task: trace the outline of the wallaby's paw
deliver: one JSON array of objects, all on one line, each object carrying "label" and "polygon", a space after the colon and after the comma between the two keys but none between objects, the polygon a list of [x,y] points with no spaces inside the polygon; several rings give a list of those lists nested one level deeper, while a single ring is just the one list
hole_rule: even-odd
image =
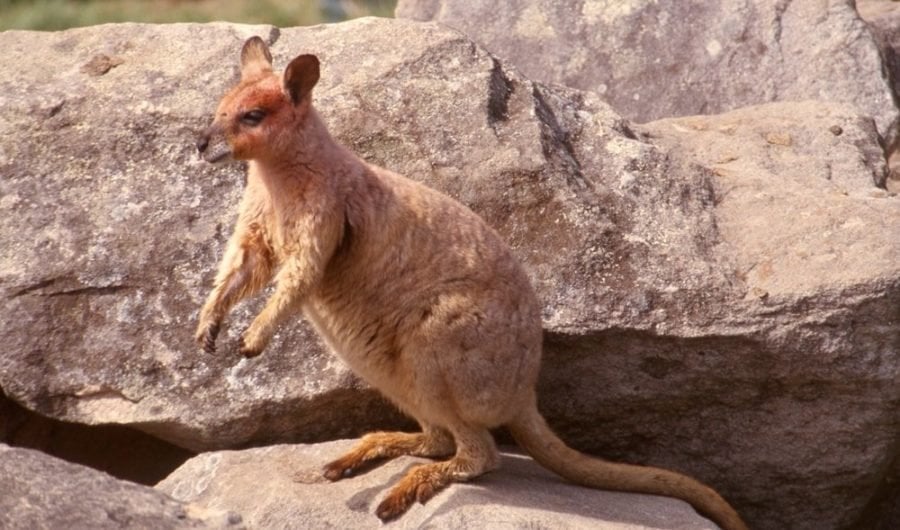
[{"label": "wallaby's paw", "polygon": [[214,322],[206,324],[202,323],[198,328],[195,339],[200,347],[207,353],[215,353],[216,349],[215,342],[219,332],[220,326],[218,322]]},{"label": "wallaby's paw", "polygon": [[323,473],[324,477],[331,481],[335,481],[355,476],[359,474],[367,472],[377,467],[387,461],[387,457],[367,458],[356,450],[330,463],[323,467]]},{"label": "wallaby's paw", "polygon": [[376,514],[384,523],[402,516],[411,506],[414,502],[425,503],[447,485],[448,481],[439,474],[434,472],[440,464],[426,464],[413,469],[396,485],[382,501],[376,509]]},{"label": "wallaby's paw", "polygon": [[261,354],[265,348],[269,340],[262,338],[252,332],[252,328],[250,328],[241,336],[239,348],[239,353],[246,358],[252,358]]},{"label": "wallaby's paw", "polygon": [[415,492],[407,492],[397,493],[396,490],[393,490],[379,505],[376,510],[377,517],[383,522],[388,522],[397,518],[404,514],[411,506],[415,500]]},{"label": "wallaby's paw", "polygon": [[349,462],[347,457],[345,456],[327,464],[323,468],[323,473],[324,477],[331,481],[335,481],[353,476],[355,467],[352,462]]}]

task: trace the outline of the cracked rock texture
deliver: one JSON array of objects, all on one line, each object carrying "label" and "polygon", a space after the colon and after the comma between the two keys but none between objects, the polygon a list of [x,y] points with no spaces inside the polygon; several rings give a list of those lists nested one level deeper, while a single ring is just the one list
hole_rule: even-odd
[{"label": "cracked rock texture", "polygon": [[164,530],[173,529],[245,529],[238,515],[182,502],[152,488],[116,479],[104,473],[82,466],[66,462],[34,450],[14,448],[0,443],[0,474],[3,478],[3,486],[0,490],[0,527],[9,530],[55,529],[60,528],[109,530],[150,528]]},{"label": "cracked rock texture", "polygon": [[857,0],[856,6],[860,16],[869,26],[884,54],[889,78],[895,94],[900,86],[900,3],[888,0]]},{"label": "cracked rock texture", "polygon": [[[887,0],[857,0],[857,8],[860,15],[867,23],[881,48],[884,62],[895,96],[900,94],[900,3]],[[886,184],[887,189],[896,192],[900,192],[900,141],[895,135],[892,141],[886,146],[889,154],[889,164],[891,169]]]},{"label": "cracked rock texture", "polygon": [[8,399],[0,393],[0,442],[13,446],[39,450],[49,455],[106,472],[118,478],[142,484],[155,484],[194,453],[122,424],[89,425],[81,423],[67,422],[45,417],[27,409]]},{"label": "cracked rock texture", "polygon": [[[383,528],[374,511],[381,499],[404,473],[424,459],[409,457],[399,458],[362,475],[332,483],[321,477],[321,466],[351,448],[352,441],[336,441],[313,445],[280,445],[240,451],[220,451],[198,455],[157,485],[158,489],[181,501],[216,510],[226,509],[238,511],[249,528]],[[502,453],[500,470],[488,474],[471,483],[454,484],[423,505],[417,503],[400,519],[390,524],[391,529],[448,528],[572,529],[633,530],[662,527],[671,530],[712,530],[717,526],[698,515],[683,501],[663,497],[592,490],[564,483],[530,459],[514,453]]]},{"label": "cracked rock texture", "polygon": [[435,20],[462,31],[534,80],[557,83],[601,94],[616,110],[631,120],[646,121],[665,117],[716,113],[765,102],[816,99],[856,104],[863,114],[875,117],[881,135],[894,139],[899,115],[875,40],[857,15],[852,0],[729,0],[713,2],[702,0],[577,0],[569,3],[550,0],[398,0],[396,16],[420,20]]},{"label": "cracked rock texture", "polygon": [[[4,300],[0,332],[0,388],[21,406],[67,422],[126,424],[194,451],[290,441],[307,442],[355,436],[367,430],[411,425],[398,412],[350,374],[300,321],[284,327],[261,358],[242,361],[230,347],[261,300],[244,305],[223,333],[218,355],[201,354],[192,342],[194,322],[232,225],[243,179],[241,166],[211,167],[194,156],[194,133],[206,125],[219,97],[236,78],[241,41],[256,33],[270,42],[278,66],[300,53],[318,53],[324,68],[314,99],[335,136],[363,157],[427,183],[463,201],[498,229],[524,263],[544,304],[545,362],[539,389],[542,410],[567,441],[583,450],[611,458],[668,466],[694,475],[723,491],[755,528],[841,528],[858,522],[894,493],[887,472],[898,451],[900,375],[900,200],[883,189],[886,171],[876,121],[849,104],[813,102],[767,104],[713,116],[668,119],[633,127],[594,92],[537,84],[454,30],[407,20],[364,19],[338,25],[285,29],[230,25],[112,25],[53,33],[0,33],[1,105],[0,142],[0,295]],[[865,76],[827,72],[829,85]],[[878,104],[879,93],[859,89],[857,99]]]}]

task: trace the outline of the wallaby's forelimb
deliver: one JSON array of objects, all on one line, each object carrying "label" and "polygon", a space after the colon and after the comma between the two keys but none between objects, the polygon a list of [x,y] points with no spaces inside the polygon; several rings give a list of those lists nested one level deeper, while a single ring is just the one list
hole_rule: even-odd
[{"label": "wallaby's forelimb", "polygon": [[201,310],[197,331],[195,338],[204,350],[210,353],[215,352],[215,341],[220,330],[222,321],[233,306],[243,299],[257,293],[272,279],[272,261],[271,250],[265,240],[264,236],[254,223],[244,227],[239,227],[229,246],[218,272],[214,288]]}]

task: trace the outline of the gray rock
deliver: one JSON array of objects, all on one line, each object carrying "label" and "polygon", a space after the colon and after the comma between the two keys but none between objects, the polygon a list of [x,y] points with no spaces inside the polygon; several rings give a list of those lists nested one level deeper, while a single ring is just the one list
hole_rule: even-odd
[{"label": "gray rock", "polygon": [[[410,467],[426,460],[408,457],[393,460],[365,474],[333,483],[321,476],[321,466],[350,448],[353,441],[346,440],[313,445],[284,445],[238,451],[222,451],[197,455],[157,485],[158,489],[182,501],[217,510],[230,510],[241,514],[249,528],[384,528],[373,512],[379,501]],[[655,528],[694,530],[718,528],[701,517],[687,503],[665,497],[598,491],[567,484],[526,457],[513,453],[503,453],[501,470],[483,476],[470,483],[454,484],[425,504],[417,504],[389,527],[400,529],[441,528],[579,529],[617,530]]]},{"label": "gray rock", "polygon": [[5,300],[0,327],[0,386],[11,398],[37,412],[74,422],[128,424],[196,451],[284,441],[330,440],[403,423],[402,417],[328,354],[304,324],[286,326],[263,356],[247,362],[228,350],[255,307],[249,303],[231,323],[216,356],[203,355],[191,342],[195,318],[228,235],[242,184],[241,167],[212,168],[193,155],[193,132],[206,124],[218,97],[235,78],[239,43],[251,33],[272,40],[277,65],[300,53],[318,53],[324,74],[315,99],[336,137],[367,159],[421,180],[462,200],[498,229],[522,259],[544,303],[546,359],[539,391],[550,422],[576,447],[612,458],[662,465],[690,473],[720,489],[756,528],[837,528],[854,523],[882,485],[883,471],[897,450],[900,358],[900,254],[896,238],[900,200],[880,188],[885,169],[874,122],[845,105],[798,103],[631,126],[594,93],[534,84],[455,31],[410,21],[365,19],[339,25],[291,29],[221,25],[114,25],[49,34],[2,32],[0,136],[18,141],[0,143],[0,236],[7,250],[0,259],[0,294]]},{"label": "gray rock", "polygon": [[0,394],[0,442],[12,446],[34,449],[61,459],[103,471],[117,478],[145,485],[154,485],[189,458],[193,453],[136,429],[118,424],[90,425],[62,421],[42,416],[21,406]]},{"label": "gray rock", "polygon": [[[744,487],[757,492],[755,500],[776,508],[757,521],[760,528],[843,528],[872,513],[867,504],[885,484],[882,473],[891,463],[897,447],[900,341],[900,244],[900,205],[896,196],[874,186],[884,178],[884,162],[877,149],[874,124],[848,107],[817,102],[771,104],[715,116],[671,119],[645,124],[639,130],[673,157],[689,159],[709,169],[715,177],[716,222],[729,263],[746,292],[743,300],[732,300],[729,311],[718,307],[720,322],[708,328],[721,330],[675,350],[680,356],[662,355],[679,370],[686,366],[724,361],[723,351],[728,351],[728,362],[719,366],[727,374],[752,373],[756,383],[746,386],[739,375],[728,389],[712,391],[726,403],[743,402],[746,408],[713,427],[730,433],[757,431],[757,436],[728,439],[727,444],[741,457],[737,474],[744,477]],[[802,484],[816,484],[814,499],[784,495]],[[856,491],[850,496],[824,484],[851,483]],[[661,369],[674,385],[681,378]],[[763,484],[778,485],[764,491]]]},{"label": "gray rock", "polygon": [[[234,219],[243,179],[241,167],[214,168],[195,157],[194,133],[206,125],[220,95],[236,79],[237,51],[248,36],[258,34],[274,41],[279,31],[269,26],[192,25],[150,26],[125,24],[51,33],[5,32],[0,37],[6,51],[0,103],[5,110],[0,135],[21,140],[0,145],[3,217],[0,229],[6,250],[0,269],[5,306],[0,336],[12,342],[0,359],[0,385],[11,398],[45,415],[76,422],[138,424],[142,429],[193,450],[278,439],[314,439],[359,433],[361,425],[402,423],[400,415],[359,384],[343,366],[329,356],[306,326],[284,330],[263,362],[247,363],[228,350],[253,309],[240,312],[217,357],[199,353],[191,338],[197,311],[211,285],[213,273]],[[101,75],[83,69],[102,54],[121,63]]]},{"label": "gray rock", "polygon": [[[193,151],[193,130],[203,127],[218,97],[235,77],[235,51],[244,37],[254,32],[271,36],[273,29],[214,25],[165,27],[121,25],[51,34],[3,33],[12,64],[31,64],[4,82],[5,134],[27,131],[22,142],[4,144],[4,215],[0,229],[11,251],[1,268],[9,315],[0,330],[10,349],[0,360],[0,384],[10,397],[44,414],[85,423],[128,423],[195,450],[277,440],[333,437],[398,420],[399,415],[360,385],[303,325],[286,328],[259,361],[240,360],[226,349],[218,356],[201,355],[191,341],[195,314],[206,293],[232,221],[242,179],[240,167],[214,168],[199,161]],[[326,66],[316,98],[335,135],[368,159],[424,181],[465,201],[498,228],[524,259],[544,300],[548,328],[562,334],[593,330],[603,309],[603,326],[652,328],[658,324],[637,317],[649,310],[648,292],[681,287],[661,305],[671,305],[715,283],[727,290],[730,280],[710,262],[709,247],[714,241],[711,189],[703,172],[679,171],[653,146],[630,139],[626,123],[595,97],[532,85],[455,32],[432,25],[370,19],[342,25],[283,31],[273,51],[279,64],[300,51],[317,51]],[[98,50],[123,62],[99,77],[81,71]],[[232,343],[254,309],[252,304],[235,319],[222,345]],[[618,187],[645,188],[643,200],[623,194]],[[46,77],[64,59],[71,67]],[[359,66],[359,49],[368,50],[364,69]],[[630,174],[598,170],[629,166]]]},{"label": "gray rock", "polygon": [[119,480],[99,471],[62,461],[33,450],[14,448],[0,444],[0,474],[3,478],[3,486],[0,490],[0,527],[9,530],[57,529],[62,528],[127,529],[245,528],[239,515],[205,508],[178,501],[152,488]]},{"label": "gray rock", "polygon": [[885,55],[885,59],[894,93],[897,94],[900,87],[900,5],[890,0],[857,0],[856,5],[859,15],[868,25]]},{"label": "gray rock", "polygon": [[[857,8],[860,15],[870,27],[881,48],[887,70],[895,96],[900,95],[900,3],[887,0],[857,0]],[[894,192],[900,192],[900,143],[895,135],[893,142],[886,147],[889,154],[889,164],[891,169],[886,185],[887,189]]]},{"label": "gray rock", "polygon": [[668,0],[642,1],[599,0],[568,3],[540,0],[471,1],[467,0],[399,0],[396,10],[397,17],[438,21],[460,30],[534,80],[557,83],[599,93],[627,118],[644,121],[674,116],[718,113],[749,105],[775,101],[819,99],[856,104],[862,113],[874,117],[882,136],[896,137],[898,113],[876,44],[849,0],[730,0],[721,2]]}]

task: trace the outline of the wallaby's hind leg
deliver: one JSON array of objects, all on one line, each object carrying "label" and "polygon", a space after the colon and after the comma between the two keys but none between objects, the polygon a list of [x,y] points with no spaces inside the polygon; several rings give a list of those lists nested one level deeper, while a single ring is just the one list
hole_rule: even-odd
[{"label": "wallaby's hind leg", "polygon": [[499,458],[493,438],[488,429],[467,427],[453,431],[457,447],[457,451],[454,457],[448,461],[419,465],[410,470],[391,490],[377,508],[376,515],[384,522],[398,517],[407,511],[415,501],[424,503],[452,482],[466,481],[497,468],[499,464]]},{"label": "wallaby's hind leg", "polygon": [[439,458],[450,456],[454,453],[455,447],[453,439],[448,432],[442,429],[426,426],[422,433],[388,432],[378,432],[365,435],[348,453],[326,465],[324,469],[324,476],[333,481],[352,476],[375,461],[389,459],[405,455]]}]

